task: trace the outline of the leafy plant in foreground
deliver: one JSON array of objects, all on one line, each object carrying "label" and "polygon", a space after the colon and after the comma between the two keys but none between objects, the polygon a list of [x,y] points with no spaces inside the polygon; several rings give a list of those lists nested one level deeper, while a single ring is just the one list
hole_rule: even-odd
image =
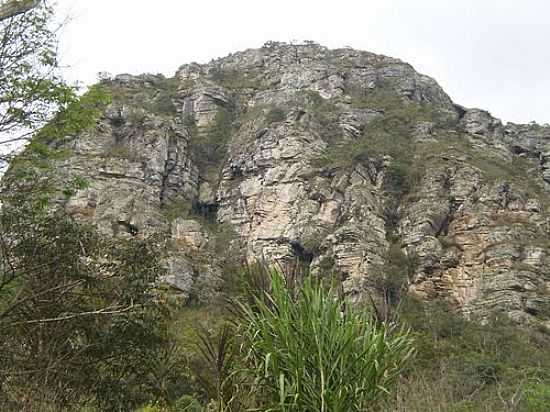
[{"label": "leafy plant in foreground", "polygon": [[345,304],[333,289],[324,287],[308,277],[299,289],[289,288],[282,275],[276,271],[271,273],[271,289],[256,297],[254,303],[242,301],[237,302],[238,322],[242,336],[247,366],[244,372],[248,377],[248,383],[260,404],[260,410],[288,412],[295,411],[347,412],[367,410],[375,405],[376,401],[388,392],[394,380],[413,353],[412,342],[407,331],[397,329],[392,325],[375,326],[368,313],[356,311]]}]

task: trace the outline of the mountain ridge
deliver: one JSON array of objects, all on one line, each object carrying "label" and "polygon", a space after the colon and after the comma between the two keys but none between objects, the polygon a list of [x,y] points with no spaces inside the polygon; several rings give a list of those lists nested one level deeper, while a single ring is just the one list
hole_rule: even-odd
[{"label": "mountain ridge", "polygon": [[228,264],[262,259],[284,265],[304,264],[314,273],[336,272],[342,280],[346,293],[356,301],[366,301],[372,294],[380,307],[391,307],[404,291],[425,300],[443,299],[466,315],[485,316],[495,310],[521,322],[534,322],[550,328],[550,255],[548,251],[550,174],[550,126],[503,124],[482,109],[468,109],[454,103],[433,78],[417,73],[412,66],[397,59],[351,49],[329,49],[314,43],[299,45],[271,42],[261,48],[244,50],[205,64],[192,63],[181,66],[173,79],[155,75],[120,75],[100,81],[114,99],[93,128],[62,143],[73,154],[57,164],[63,178],[82,176],[90,183],[63,204],[70,213],[95,223],[105,235],[130,237],[162,232],[170,249],[165,263],[170,272],[166,279],[185,300],[210,301],[224,286]]}]

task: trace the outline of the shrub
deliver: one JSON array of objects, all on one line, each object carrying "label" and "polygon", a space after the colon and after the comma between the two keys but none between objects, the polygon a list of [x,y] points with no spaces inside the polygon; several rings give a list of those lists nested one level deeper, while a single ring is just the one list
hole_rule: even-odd
[{"label": "shrub", "polygon": [[219,67],[210,68],[209,74],[212,80],[224,87],[232,89],[245,89],[249,88],[256,89],[260,88],[261,83],[258,79],[254,77],[254,74],[235,69],[223,68]]},{"label": "shrub", "polygon": [[286,118],[286,112],[282,109],[278,107],[274,107],[269,110],[266,114],[266,122],[269,124],[280,122],[284,121]]},{"label": "shrub", "polygon": [[185,118],[185,122],[190,134],[190,146],[201,175],[207,178],[212,178],[219,173],[227,148],[233,127],[234,113],[232,109],[220,107],[217,112],[214,121],[204,130],[199,131],[190,117]]},{"label": "shrub", "polygon": [[158,91],[152,102],[152,110],[159,114],[172,115],[177,114],[177,108],[174,102],[177,96],[178,82],[177,78],[164,78],[158,85]]},{"label": "shrub", "polygon": [[171,407],[171,412],[202,412],[203,410],[199,402],[193,397],[189,395],[184,395],[176,401],[172,408]]},{"label": "shrub", "polygon": [[208,398],[213,400],[212,405],[215,404],[216,410],[220,412],[231,411],[240,411],[236,389],[235,378],[237,347],[232,331],[229,325],[224,325],[218,334],[213,334],[205,330],[201,331],[198,335],[200,342],[197,348],[200,355],[200,362],[194,365],[195,376]]},{"label": "shrub", "polygon": [[139,86],[131,84],[121,84],[115,81],[104,81],[99,84],[107,86],[113,101],[118,104],[122,104],[136,112],[140,112],[152,113],[169,118],[177,115],[178,109],[176,105],[180,83],[176,77],[168,78],[161,75],[151,77],[153,78]]},{"label": "shrub", "polygon": [[[453,312],[449,306],[443,302],[427,304],[408,300],[402,307],[401,314],[409,323],[415,336],[417,353],[414,365],[403,374],[392,402],[385,410],[416,412],[429,410],[448,411],[541,411],[545,409],[528,409],[531,395],[534,404],[545,399],[538,390],[548,386],[550,365],[548,355],[548,341],[531,329],[519,326],[502,316],[486,318],[483,325],[479,319],[465,320],[463,316]],[[524,385],[528,382],[536,382],[537,385]]]},{"label": "shrub", "polygon": [[161,406],[155,403],[156,404],[150,404],[143,407],[138,410],[137,412],[163,412],[163,408],[161,408]]},{"label": "shrub", "polygon": [[536,385],[532,385],[526,388],[524,392],[525,393],[524,400],[524,410],[527,412],[540,412],[547,411],[550,404],[550,384],[538,384]]},{"label": "shrub", "polygon": [[166,219],[171,222],[178,218],[189,218],[192,213],[192,202],[182,199],[177,199],[167,204],[163,205],[163,214]]},{"label": "shrub", "polygon": [[262,395],[264,406],[273,411],[320,411],[343,412],[361,411],[371,406],[387,392],[413,351],[411,339],[406,331],[387,325],[375,325],[368,314],[354,311],[338,298],[334,289],[323,287],[310,278],[306,279],[298,291],[290,287],[279,272],[275,271],[271,275],[271,289],[255,297],[254,301],[237,303],[243,341],[246,349],[246,361],[249,366],[246,372],[253,383],[251,392]]},{"label": "shrub", "polygon": [[137,150],[129,145],[126,145],[122,143],[115,142],[105,148],[104,156],[112,158],[124,159],[133,162],[140,162],[143,158]]},{"label": "shrub", "polygon": [[315,130],[316,129],[322,139],[328,142],[336,142],[342,139],[343,134],[338,120],[342,110],[329,99],[324,99],[317,91],[307,90],[297,94],[296,100],[294,104],[299,107],[304,107],[306,112],[310,114],[315,121],[309,125]]},{"label": "shrub", "polygon": [[[0,352],[1,374],[0,409],[27,410],[33,405],[53,404],[60,411],[92,398],[104,411],[117,410],[149,400],[150,393],[157,392],[144,379],[157,366],[149,362],[165,342],[163,326],[165,315],[163,308],[152,298],[154,281],[164,273],[158,262],[160,251],[155,240],[128,241],[104,239],[91,227],[78,224],[63,212],[50,213],[27,209],[26,205],[19,204],[16,208],[7,205],[0,216],[2,231],[2,265],[7,268],[10,261],[18,264],[0,275]],[[6,243],[5,239],[16,240],[13,244]]]},{"label": "shrub", "polygon": [[378,303],[373,298],[371,302],[375,307],[376,316],[385,321],[392,319],[397,315],[400,306],[405,299],[409,278],[414,272],[418,261],[414,255],[407,255],[401,246],[401,243],[390,237],[390,245],[384,257],[384,263],[380,266],[378,271],[372,273],[368,278],[366,284],[370,290],[373,290],[378,298]]}]

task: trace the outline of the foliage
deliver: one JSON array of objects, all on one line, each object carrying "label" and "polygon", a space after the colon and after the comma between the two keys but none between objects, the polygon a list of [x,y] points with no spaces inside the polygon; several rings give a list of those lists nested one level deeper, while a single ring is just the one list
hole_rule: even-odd
[{"label": "foliage", "polygon": [[192,204],[190,201],[183,199],[176,199],[163,207],[163,212],[164,216],[167,220],[171,222],[179,218],[190,218],[192,211]]},{"label": "foliage", "polygon": [[417,148],[416,153],[418,157],[417,164],[423,164],[425,169],[439,163],[442,156],[460,158],[475,170],[479,170],[482,181],[487,184],[500,184],[505,183],[511,185],[516,190],[524,193],[528,196],[535,196],[546,201],[549,197],[538,180],[532,178],[532,174],[537,168],[537,160],[521,156],[514,156],[511,160],[504,157],[500,154],[490,150],[484,150],[483,146],[472,143],[465,134],[458,133],[445,133],[436,141],[424,142]]},{"label": "foliage", "polygon": [[533,384],[535,385],[528,386],[525,390],[525,409],[524,407],[525,412],[542,412],[546,410],[550,404],[550,384]]},{"label": "foliage", "polygon": [[109,145],[105,148],[105,157],[115,158],[128,160],[130,162],[142,162],[143,158],[142,154],[135,148],[129,145],[122,142],[116,142],[116,140],[113,144]]},{"label": "foliage", "polygon": [[152,113],[160,116],[172,118],[178,114],[178,109],[176,104],[178,96],[179,80],[175,77],[166,77],[161,74],[147,74],[134,77],[131,81],[127,81],[105,75],[100,73],[100,81],[99,85],[108,90],[112,97],[113,102],[120,105],[124,105],[130,112],[128,115],[131,119],[133,123],[139,123],[147,113]]},{"label": "foliage", "polygon": [[68,106],[64,108],[45,126],[36,133],[23,152],[17,155],[10,163],[10,167],[2,179],[2,202],[15,204],[32,204],[32,207],[42,210],[53,202],[65,199],[76,191],[85,187],[87,182],[76,175],[71,181],[64,181],[56,171],[55,162],[66,158],[71,152],[63,147],[66,140],[72,138],[94,126],[106,105],[110,102],[110,96],[105,89],[99,86],[92,86],[90,90],[79,98],[74,99]]},{"label": "foliage", "polygon": [[253,304],[242,302],[238,305],[242,327],[241,331],[246,351],[246,360],[250,365],[247,372],[252,383],[252,391],[263,401],[265,410],[292,411],[357,411],[366,409],[386,393],[412,352],[411,341],[406,331],[396,329],[388,325],[375,326],[369,315],[355,311],[336,298],[333,290],[322,287],[308,277],[298,290],[289,288],[281,274],[273,271],[271,279],[271,289],[262,296],[257,296]]},{"label": "foliage", "polygon": [[229,89],[248,89],[246,88],[257,89],[261,86],[261,82],[250,73],[245,72],[241,70],[218,67],[214,67],[208,72],[213,81]]},{"label": "foliage", "polygon": [[[546,388],[549,382],[548,343],[536,331],[518,326],[503,318],[469,321],[454,313],[443,303],[425,304],[408,299],[400,306],[400,321],[412,325],[411,334],[415,342],[416,360],[407,363],[405,370],[400,372],[388,395],[368,405],[366,409],[376,411],[416,412],[436,410],[445,412],[542,411],[546,406]],[[171,327],[180,334],[178,344],[182,351],[188,354],[194,371],[202,374],[209,383],[223,382],[222,392],[206,392],[204,386],[195,387],[193,395],[184,396],[198,408],[194,399],[200,400],[205,410],[215,410],[221,395],[226,401],[227,410],[280,410],[278,384],[274,370],[278,366],[301,362],[315,368],[315,351],[302,349],[316,347],[314,342],[300,348],[295,360],[289,348],[294,340],[279,344],[283,337],[296,333],[300,338],[311,331],[306,322],[291,322],[289,317],[279,316],[271,288],[271,270],[264,265],[246,268],[246,273],[229,280],[231,287],[228,306],[222,303],[207,307],[199,306],[180,308],[179,321]],[[255,362],[250,362],[254,353],[243,331],[255,329],[246,317],[234,317],[228,314],[235,312],[234,296],[259,318],[264,310],[270,309],[271,317],[263,320],[257,338],[264,337],[262,330],[275,330],[270,326],[284,318],[288,335],[273,334],[270,338],[280,350],[270,351]],[[297,307],[299,280],[287,277],[288,311]],[[205,357],[198,348],[201,335],[207,339],[215,356]],[[331,303],[343,304],[333,291]],[[168,412],[175,410],[176,403],[160,410]],[[281,355],[289,356],[290,361],[286,364],[279,360]],[[335,328],[324,328],[319,337],[329,335],[328,331]],[[231,320],[233,327],[228,333],[226,319]],[[230,359],[229,363],[217,362],[221,359]],[[307,372],[296,376],[309,378]],[[324,317],[315,326],[321,328]],[[285,389],[289,389],[289,384],[285,380]],[[215,371],[225,371],[217,376]]]},{"label": "foliage", "polygon": [[189,395],[184,395],[176,401],[170,411],[177,412],[202,412],[203,410],[199,402],[193,397]]},{"label": "foliage", "polygon": [[39,142],[43,144],[50,143],[54,140],[69,136],[73,137],[78,135],[94,126],[108,104],[111,103],[111,97],[109,91],[104,87],[100,85],[94,85],[89,88],[88,91],[78,98],[74,98],[70,103],[57,112],[53,119],[40,129],[31,143]]},{"label": "foliage", "polygon": [[390,244],[384,257],[384,263],[367,280],[367,286],[369,290],[374,292],[371,302],[374,307],[376,317],[381,321],[385,322],[395,319],[399,312],[401,304],[405,300],[410,277],[414,274],[417,261],[415,256],[407,255],[404,251],[400,242],[390,237]]},{"label": "foliage", "polygon": [[57,47],[56,30],[52,26],[53,9],[47,1],[40,1],[24,12],[0,21],[0,132],[3,136],[2,143],[27,139],[32,131],[46,122],[59,109],[65,109],[77,99],[74,88],[67,86],[59,75],[57,56]]},{"label": "foliage", "polygon": [[278,107],[273,107],[267,111],[266,116],[265,114],[266,122],[269,124],[280,122],[284,121],[286,118],[286,113],[282,108]]},{"label": "foliage", "polygon": [[413,128],[420,122],[433,122],[439,128],[444,129],[453,123],[453,119],[447,114],[440,112],[429,104],[422,104],[405,100],[388,84],[384,84],[373,90],[353,89],[348,91],[352,98],[351,104],[354,107],[378,111],[380,116],[372,120],[366,125],[362,135],[352,141],[341,141],[329,146],[324,158],[320,160],[320,164],[333,168],[352,168],[358,165],[366,166],[372,165],[379,170],[385,168],[385,181],[387,189],[391,192],[403,195],[412,190],[418,180],[421,169],[420,165],[413,164],[415,150],[412,136]]},{"label": "foliage", "polygon": [[502,316],[468,320],[451,310],[448,305],[441,302],[427,304],[409,300],[401,307],[400,316],[411,326],[415,338],[417,353],[415,362],[411,364],[400,379],[391,401],[383,409],[412,412],[429,410],[454,411],[460,410],[475,411],[529,411],[532,393],[534,406],[544,398],[544,388],[550,381],[550,360],[547,355],[550,346],[550,342],[535,330],[517,325]]},{"label": "foliage", "polygon": [[137,412],[162,412],[165,410],[157,403],[153,403],[155,404],[149,404],[139,409]]},{"label": "foliage", "polygon": [[94,400],[105,410],[117,409],[143,398],[151,359],[157,347],[163,343],[162,332],[159,328],[163,317],[162,308],[154,301],[152,285],[161,272],[157,259],[159,255],[153,241],[126,241],[101,238],[93,228],[78,224],[62,212],[34,211],[21,207],[5,206],[0,219],[2,230],[2,269],[0,288],[0,331],[4,338],[2,342],[0,382],[3,387],[4,410],[17,405],[22,409],[44,397],[49,397],[54,404],[63,407],[85,400]]},{"label": "foliage", "polygon": [[152,111],[160,114],[173,115],[177,114],[177,108],[174,102],[177,96],[177,90],[178,88],[177,83],[177,78],[163,78],[157,86],[159,90],[154,98],[152,106]]},{"label": "foliage", "polygon": [[151,399],[176,399],[182,391],[172,389],[175,381],[181,379],[183,369],[176,350],[170,350],[165,322],[167,314],[152,285],[162,272],[158,259],[161,255],[156,239],[126,241],[102,238],[94,227],[79,224],[58,208],[66,199],[87,186],[87,181],[77,175],[68,181],[55,172],[55,162],[68,154],[62,148],[66,137],[81,133],[94,125],[110,98],[102,87],[92,87],[87,93],[60,111],[33,139],[26,149],[12,163],[2,182],[0,225],[0,333],[4,338],[0,344],[0,402],[2,410],[59,410],[81,404],[97,405],[101,410],[125,410]]},{"label": "foliage", "polygon": [[240,256],[240,253],[232,247],[232,241],[236,239],[236,235],[234,227],[228,224],[222,223],[218,223],[214,224],[209,224],[205,225],[210,240],[209,243],[209,247],[213,255],[225,260],[226,264]]},{"label": "foliage", "polygon": [[[0,85],[0,132],[9,134],[9,140],[26,139],[34,129],[41,126],[24,152],[16,157],[2,183],[2,210],[0,214],[0,391],[0,410],[65,410],[84,405],[101,410],[127,410],[147,402],[169,403],[183,395],[185,364],[178,348],[170,344],[166,326],[166,310],[158,290],[153,287],[162,271],[158,259],[162,255],[156,239],[133,239],[129,241],[102,238],[94,227],[78,224],[58,207],[76,191],[86,187],[87,182],[79,176],[67,182],[54,172],[55,163],[69,154],[63,147],[67,140],[93,127],[111,98],[103,86],[93,86],[81,97],[77,97],[74,88],[66,86],[57,73],[55,36],[49,27],[53,10],[45,2],[39,2],[35,8],[1,22]],[[167,82],[167,92],[159,94],[156,104],[160,111],[171,111],[166,96],[170,91]]]},{"label": "foliage", "polygon": [[220,107],[217,112],[215,118],[210,126],[205,130],[198,130],[191,118],[187,118],[186,122],[188,125],[191,136],[190,141],[190,147],[199,168],[205,178],[212,178],[219,173],[227,148],[233,127],[234,113],[232,108]]},{"label": "foliage", "polygon": [[196,364],[194,370],[199,383],[203,389],[207,397],[215,401],[215,410],[220,411],[239,411],[238,400],[236,396],[237,387],[234,381],[237,357],[237,346],[233,337],[233,331],[226,323],[215,336],[204,330],[198,334],[200,342],[197,348],[201,358],[200,363]]},{"label": "foliage", "polygon": [[324,140],[330,143],[337,143],[342,137],[342,132],[338,120],[342,110],[338,107],[329,99],[325,99],[317,92],[309,90],[297,94],[296,100],[292,103],[298,107],[303,107],[312,117],[313,122],[308,125],[314,129]]}]

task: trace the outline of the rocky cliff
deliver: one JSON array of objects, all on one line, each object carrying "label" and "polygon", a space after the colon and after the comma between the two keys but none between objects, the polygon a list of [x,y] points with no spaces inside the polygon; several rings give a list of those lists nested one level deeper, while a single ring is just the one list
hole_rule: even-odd
[{"label": "rocky cliff", "polygon": [[170,273],[166,280],[187,299],[208,300],[223,286],[224,268],[235,259],[276,261],[284,265],[299,262],[317,273],[338,272],[347,293],[360,301],[372,290],[390,302],[401,289],[424,299],[444,299],[466,315],[501,311],[521,322],[548,322],[550,315],[550,199],[550,126],[503,124],[485,111],[457,106],[436,82],[400,60],[346,48],[331,50],[313,43],[298,45],[268,43],[263,48],[236,53],[206,64],[183,65],[171,79],[153,75],[121,75],[101,81],[114,98],[94,129],[66,139],[73,155],[57,164],[62,175],[83,177],[90,183],[67,202],[66,208],[79,217],[91,220],[107,235],[134,236],[161,233],[170,241],[165,261]]}]

